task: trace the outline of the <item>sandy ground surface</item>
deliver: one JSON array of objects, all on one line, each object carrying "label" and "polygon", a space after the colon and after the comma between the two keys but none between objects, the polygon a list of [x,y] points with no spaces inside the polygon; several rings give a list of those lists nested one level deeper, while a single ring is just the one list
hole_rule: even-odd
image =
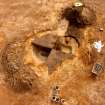
[{"label": "sandy ground surface", "polygon": [[[52,105],[54,104],[50,102],[51,88],[52,86],[56,85],[56,84],[60,86],[60,93],[61,97],[65,99],[65,101],[64,105],[105,105],[105,71],[100,75],[98,77],[94,78],[91,73],[92,67],[92,62],[95,57],[94,58],[95,53],[91,50],[91,56],[89,59],[88,53],[89,49],[88,42],[90,38],[101,40],[104,45],[105,43],[105,31],[104,29],[101,33],[98,28],[102,28],[105,29],[105,1],[103,0],[85,0],[86,4],[95,10],[97,18],[97,23],[96,25],[89,28],[84,29],[85,37],[84,41],[82,42],[82,46],[78,50],[76,53],[76,57],[72,60],[67,60],[62,63],[52,75],[47,75],[47,70],[45,66],[41,67],[42,71],[45,70],[45,73],[42,73],[41,77],[42,79],[43,86],[40,86],[39,92],[35,92],[35,88],[31,91],[24,93],[19,93],[15,92],[7,86],[7,85],[4,80],[5,76],[2,72],[2,66],[0,67],[1,71],[0,76],[0,105]],[[65,19],[60,19],[62,11],[65,8],[72,5],[73,0],[0,0],[0,32],[1,30],[0,37],[0,51],[2,50],[6,42],[11,40],[15,37],[19,37],[27,35],[32,32],[35,34],[39,32],[44,32],[48,31],[52,33],[56,33],[61,36],[64,35],[67,28],[68,23]],[[104,60],[105,47],[103,47],[102,51],[98,58],[100,61],[100,59]]]}]

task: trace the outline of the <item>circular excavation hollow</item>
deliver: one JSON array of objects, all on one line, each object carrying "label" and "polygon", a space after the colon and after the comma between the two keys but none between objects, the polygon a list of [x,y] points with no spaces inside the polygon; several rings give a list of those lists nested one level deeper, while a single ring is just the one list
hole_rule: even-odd
[{"label": "circular excavation hollow", "polygon": [[[4,70],[5,75],[6,77],[6,81],[9,85],[11,87],[16,91],[20,92],[25,91],[27,91],[33,89],[33,86],[37,91],[39,84],[40,86],[40,81],[39,75],[41,75],[41,73],[39,73],[34,69],[36,65],[37,66],[43,64],[47,64],[50,73],[56,66],[57,65],[61,64],[64,60],[68,59],[72,59],[75,54],[78,47],[78,45],[76,41],[73,38],[69,37],[61,37],[46,36],[38,39],[36,37],[28,39],[23,38],[21,39],[16,39],[11,42],[8,43],[5,48],[3,52],[2,59],[2,63]],[[52,37],[53,37],[54,40],[52,40]]]}]

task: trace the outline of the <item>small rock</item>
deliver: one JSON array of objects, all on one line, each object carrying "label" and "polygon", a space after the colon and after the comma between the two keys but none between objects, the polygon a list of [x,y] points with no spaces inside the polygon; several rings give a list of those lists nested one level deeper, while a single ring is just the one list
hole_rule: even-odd
[{"label": "small rock", "polygon": [[35,38],[32,43],[39,46],[43,47],[50,48],[50,49],[54,47],[55,43],[56,43],[57,37],[56,35],[46,35],[44,36],[40,37],[42,38],[35,37]]},{"label": "small rock", "polygon": [[74,5],[75,7],[79,7],[83,6],[83,3],[78,1],[79,2],[75,2]]},{"label": "small rock", "polygon": [[100,31],[104,31],[104,29],[103,28],[99,28]]}]

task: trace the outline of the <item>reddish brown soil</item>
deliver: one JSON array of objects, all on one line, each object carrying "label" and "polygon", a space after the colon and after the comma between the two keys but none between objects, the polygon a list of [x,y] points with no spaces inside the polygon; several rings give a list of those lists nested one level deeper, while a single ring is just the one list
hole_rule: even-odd
[{"label": "reddish brown soil", "polygon": [[[36,67],[39,70],[36,72],[40,74],[41,81],[43,85],[40,88],[38,93],[34,91],[36,89],[32,89],[32,91],[30,91],[23,93],[18,93],[14,91],[10,88],[8,86],[4,80],[5,76],[3,72],[2,66],[0,64],[0,71],[1,69],[0,76],[0,105],[52,105],[54,104],[50,102],[51,88],[52,86],[56,85],[56,84],[60,86],[60,96],[65,99],[65,101],[64,105],[105,105],[105,71],[102,72],[99,76],[95,77],[93,76],[91,72],[94,61],[98,60],[104,62],[105,60],[105,46],[103,48],[101,53],[99,55],[96,51],[96,50],[89,47],[90,43],[88,42],[92,39],[93,41],[97,40],[101,40],[104,45],[105,45],[105,15],[104,16],[105,10],[105,1],[103,0],[85,0],[86,4],[95,10],[97,19],[97,23],[94,26],[88,27],[84,29],[85,37],[80,47],[77,51],[73,60],[66,60],[60,65],[55,68],[57,69],[52,75],[48,75],[47,68],[45,65],[41,65]],[[15,37],[19,37],[27,35],[32,32],[36,35],[38,35],[43,32],[44,33],[48,32],[53,33],[55,33],[60,36],[64,35],[68,25],[68,22],[64,19],[61,20],[60,17],[63,9],[67,7],[72,5],[73,0],[0,0],[0,32],[1,30],[0,37],[0,57],[2,54],[2,49],[4,48],[6,41],[10,41]],[[99,27],[104,29],[103,31],[99,31]],[[38,34],[35,33],[40,33]],[[105,68],[105,63],[104,66]]]}]

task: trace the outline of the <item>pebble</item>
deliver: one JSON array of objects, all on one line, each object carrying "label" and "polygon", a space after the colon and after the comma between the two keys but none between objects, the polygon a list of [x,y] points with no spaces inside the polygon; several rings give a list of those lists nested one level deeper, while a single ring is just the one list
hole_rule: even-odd
[{"label": "pebble", "polygon": [[99,28],[100,31],[104,31],[104,29],[103,28]]}]

